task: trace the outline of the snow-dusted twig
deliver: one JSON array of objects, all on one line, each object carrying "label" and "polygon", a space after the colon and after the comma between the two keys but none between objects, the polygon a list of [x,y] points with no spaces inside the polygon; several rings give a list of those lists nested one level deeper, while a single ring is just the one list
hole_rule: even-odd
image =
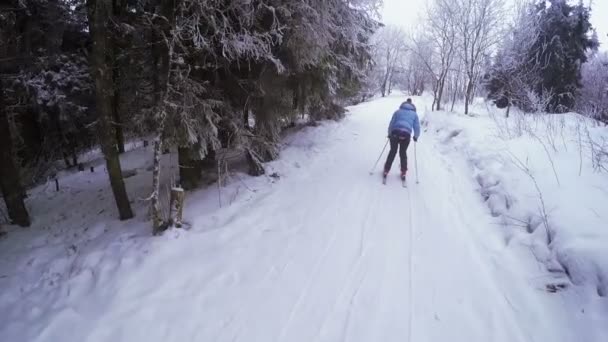
[{"label": "snow-dusted twig", "polygon": [[549,215],[547,211],[545,202],[544,197],[536,178],[532,172],[525,163],[524,163],[515,155],[512,152],[507,150],[507,154],[508,153],[512,159],[512,163],[523,172],[528,176],[533,183],[539,199],[541,218],[546,231],[548,240],[547,242],[548,244],[551,242],[553,235],[550,228],[549,221]]},{"label": "snow-dusted twig", "polygon": [[256,190],[250,188],[238,174],[239,173],[233,173],[234,175],[237,179],[248,191],[252,192],[256,192]]},{"label": "snow-dusted twig", "polygon": [[581,120],[579,117],[577,120],[577,136],[579,151],[579,178],[582,174],[583,157],[582,154],[583,148],[582,144],[581,127]]},{"label": "snow-dusted twig", "polygon": [[533,134],[533,135],[541,145],[542,146],[549,161],[551,165],[554,176],[559,187],[561,185],[556,169],[553,159],[550,152],[547,147],[537,135]]}]

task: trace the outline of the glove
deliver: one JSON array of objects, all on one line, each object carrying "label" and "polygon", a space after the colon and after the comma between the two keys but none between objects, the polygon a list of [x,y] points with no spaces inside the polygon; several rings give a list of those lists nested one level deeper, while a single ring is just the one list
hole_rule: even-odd
[{"label": "glove", "polygon": [[418,137],[413,137],[414,142],[417,142],[418,141]]}]

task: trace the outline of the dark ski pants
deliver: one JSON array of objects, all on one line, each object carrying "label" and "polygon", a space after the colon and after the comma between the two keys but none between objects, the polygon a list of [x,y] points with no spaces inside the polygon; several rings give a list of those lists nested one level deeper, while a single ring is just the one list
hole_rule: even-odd
[{"label": "dark ski pants", "polygon": [[390,150],[385,164],[384,171],[386,172],[390,171],[391,167],[396,156],[398,149],[399,151],[400,160],[401,166],[401,171],[406,173],[407,169],[407,149],[410,143],[411,137],[410,133],[404,132],[394,131],[390,136]]}]

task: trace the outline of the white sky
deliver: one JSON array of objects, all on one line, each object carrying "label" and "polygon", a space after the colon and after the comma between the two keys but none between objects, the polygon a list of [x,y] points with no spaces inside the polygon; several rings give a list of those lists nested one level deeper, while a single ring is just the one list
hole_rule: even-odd
[{"label": "white sky", "polygon": [[[393,24],[409,28],[416,25],[430,0],[384,0],[384,8],[381,13],[383,17],[383,22],[387,24]],[[608,51],[608,0],[583,0],[587,4],[591,1],[592,15],[592,25],[596,28],[601,45],[600,50]]]}]

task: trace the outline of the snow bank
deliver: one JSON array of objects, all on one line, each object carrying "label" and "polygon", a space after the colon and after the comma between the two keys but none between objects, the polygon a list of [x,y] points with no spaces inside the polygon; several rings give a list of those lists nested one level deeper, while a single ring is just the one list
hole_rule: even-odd
[{"label": "snow bank", "polygon": [[[318,127],[307,127],[286,137],[282,158],[266,165],[268,176],[254,178],[238,172],[230,173],[219,194],[216,185],[187,194],[184,212],[184,222],[190,229],[172,229],[161,237],[152,237],[151,224],[147,217],[148,203],[144,199],[150,195],[152,175],[152,146],[135,148],[121,156],[122,170],[129,170],[131,175],[125,182],[136,217],[124,222],[119,221],[109,184],[103,159],[94,159],[94,150],[86,159],[89,163],[85,172],[63,172],[58,174],[60,188],[57,192],[53,181],[28,191],[27,205],[33,220],[30,228],[2,227],[8,232],[0,238],[0,311],[2,318],[0,325],[0,341],[84,341],[97,321],[110,309],[120,311],[121,302],[108,301],[122,291],[132,294],[134,298],[155,292],[155,288],[160,285],[158,279],[139,279],[133,276],[154,254],[158,269],[185,268],[178,264],[188,257],[192,251],[200,251],[210,259],[204,261],[205,269],[201,276],[221,274],[212,260],[213,253],[226,241],[238,233],[232,232],[220,232],[220,228],[235,220],[243,212],[253,210],[251,200],[263,198],[276,189],[273,183],[296,172],[303,173],[302,165],[314,163],[338,123],[327,122]],[[177,156],[172,153],[162,156],[161,188],[166,196],[172,180],[178,177]],[[194,272],[204,264],[197,265],[183,271]],[[242,225],[238,228],[248,233],[249,226]],[[220,235],[217,239],[209,238],[208,234]],[[94,166],[94,173],[89,172],[89,166]],[[145,329],[138,329],[148,337]],[[111,340],[105,336],[99,340]]]},{"label": "snow bank", "polygon": [[[506,245],[516,241],[530,247],[534,256],[559,278],[560,273],[574,285],[588,287],[602,297],[608,295],[608,233],[606,226],[608,220],[608,175],[605,168],[608,164],[605,155],[600,152],[600,146],[607,147],[608,129],[593,121],[574,113],[555,115],[525,115],[515,112],[507,119],[503,111],[478,103],[474,107],[470,116],[444,112],[427,113],[424,123],[426,129],[436,132],[443,152],[467,162],[479,187],[479,192],[504,231]],[[549,291],[562,290],[569,283],[566,279],[566,284],[552,285]]]}]

